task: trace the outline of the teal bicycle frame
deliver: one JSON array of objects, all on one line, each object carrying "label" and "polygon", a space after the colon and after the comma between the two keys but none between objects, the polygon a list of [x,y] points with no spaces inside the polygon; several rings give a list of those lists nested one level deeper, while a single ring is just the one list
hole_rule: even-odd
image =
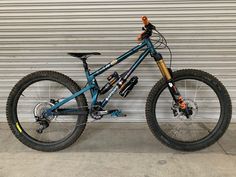
[{"label": "teal bicycle frame", "polygon": [[[72,95],[57,103],[45,112],[45,116],[49,116],[53,114],[53,111],[57,109],[64,104],[79,96],[85,92],[89,90],[90,90],[92,100],[91,107],[97,104],[97,100],[99,93],[100,88],[99,87],[96,80],[96,76],[98,76],[117,64],[121,62],[130,56],[136,53],[141,49],[145,47],[147,47],[146,48],[135,62],[129,69],[129,70],[125,72],[125,76],[121,79],[123,79],[127,80],[128,78],[135,70],[144,59],[149,53],[156,61],[162,59],[161,54],[157,53],[150,39],[148,38],[143,40],[143,42],[139,44],[130,50],[111,62],[107,64],[95,71],[91,73],[90,72],[87,65],[86,61],[84,61],[84,64],[85,74],[87,78],[87,82],[86,86],[79,91]],[[118,85],[114,86],[116,87],[113,87],[108,96],[101,102],[101,106],[102,108],[106,106],[109,101],[111,97],[118,89]],[[73,109],[67,109],[68,112],[72,112],[76,110]],[[155,56],[159,56],[160,57],[155,57]],[[120,81],[119,79],[118,82]]]}]

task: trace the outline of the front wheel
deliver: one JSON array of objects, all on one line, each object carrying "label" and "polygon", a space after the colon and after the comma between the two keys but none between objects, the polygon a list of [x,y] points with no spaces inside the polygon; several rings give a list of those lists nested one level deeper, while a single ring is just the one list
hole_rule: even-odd
[{"label": "front wheel", "polygon": [[208,73],[198,70],[186,69],[173,72],[173,80],[188,107],[191,107],[191,116],[187,117],[183,114],[175,103],[169,91],[165,80],[163,79],[156,83],[149,94],[146,104],[146,117],[149,127],[156,138],[166,145],[174,149],[188,151],[200,150],[216,142],[225,132],[231,120],[232,109],[230,97],[226,89],[218,79]]}]

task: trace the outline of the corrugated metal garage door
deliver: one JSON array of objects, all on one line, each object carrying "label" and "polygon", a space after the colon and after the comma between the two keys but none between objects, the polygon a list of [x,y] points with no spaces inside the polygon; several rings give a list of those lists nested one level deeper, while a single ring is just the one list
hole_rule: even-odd
[{"label": "corrugated metal garage door", "polygon": [[[84,85],[85,79],[81,63],[78,59],[68,56],[66,52],[77,52],[100,51],[103,56],[96,56],[89,59],[90,68],[94,69],[114,59],[120,54],[135,45],[135,38],[141,31],[141,25],[140,16],[147,15],[151,20],[166,37],[173,52],[173,70],[184,68],[195,68],[202,69],[211,73],[218,77],[226,86],[230,93],[234,106],[236,94],[235,92],[236,80],[236,63],[235,59],[236,53],[236,2],[233,0],[219,0],[211,1],[195,0],[157,0],[153,1],[129,0],[29,0],[0,0],[0,94],[1,98],[0,103],[0,121],[5,121],[5,103],[10,90],[17,81],[25,75],[37,70],[55,70],[63,73],[78,81]],[[153,60],[150,58],[139,67],[135,74],[139,77],[139,84],[129,96],[126,100],[121,100],[119,96],[115,96],[112,106],[116,106],[124,110],[129,116],[120,120],[123,121],[144,121],[144,109],[146,96],[153,85],[161,77]],[[133,57],[113,69],[122,72],[136,59]],[[105,75],[99,78],[100,83],[105,83]],[[163,56],[169,57],[165,51]]]}]

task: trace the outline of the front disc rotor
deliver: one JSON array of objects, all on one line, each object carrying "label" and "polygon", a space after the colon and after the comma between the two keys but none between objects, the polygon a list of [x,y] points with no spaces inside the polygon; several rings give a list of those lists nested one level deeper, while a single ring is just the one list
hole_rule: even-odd
[{"label": "front disc rotor", "polygon": [[174,117],[177,118],[181,119],[182,120],[191,120],[197,115],[198,111],[198,106],[196,102],[190,99],[186,99],[184,100],[187,105],[188,109],[192,110],[191,111],[191,115],[190,113],[189,118],[186,118],[186,117],[182,111],[180,111],[180,109],[178,105],[175,105],[177,104],[173,101],[172,106],[171,110],[172,109],[174,113]]}]

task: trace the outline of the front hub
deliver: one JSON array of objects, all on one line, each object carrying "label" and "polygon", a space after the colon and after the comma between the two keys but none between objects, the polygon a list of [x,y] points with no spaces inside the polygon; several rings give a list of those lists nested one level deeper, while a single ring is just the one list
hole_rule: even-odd
[{"label": "front hub", "polygon": [[171,108],[173,112],[174,116],[174,118],[179,118],[185,120],[192,120],[195,116],[196,118],[196,116],[198,112],[198,106],[196,102],[190,99],[185,99],[184,102],[186,105],[183,110],[183,106],[182,108],[181,105],[177,105],[173,100],[172,107],[173,108]]}]

